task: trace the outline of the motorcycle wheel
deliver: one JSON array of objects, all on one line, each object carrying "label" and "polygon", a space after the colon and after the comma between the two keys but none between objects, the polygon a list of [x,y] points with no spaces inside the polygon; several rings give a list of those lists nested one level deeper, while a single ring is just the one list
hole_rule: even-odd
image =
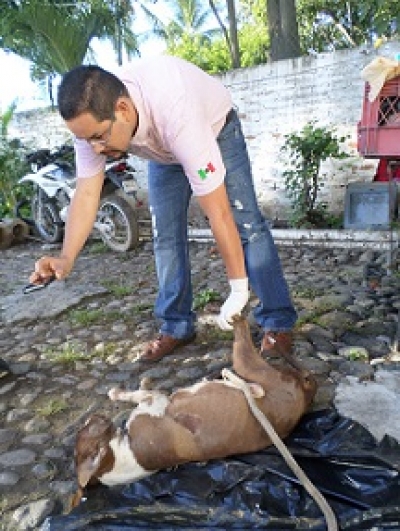
[{"label": "motorcycle wheel", "polygon": [[139,240],[139,230],[137,217],[135,212],[126,200],[114,194],[101,199],[97,220],[104,227],[99,232],[104,243],[111,249],[118,252],[125,252],[136,247]]},{"label": "motorcycle wheel", "polygon": [[31,209],[35,228],[39,236],[47,243],[57,243],[61,241],[63,237],[63,224],[59,216],[57,208],[51,201],[45,200],[40,201],[36,194],[32,199]]}]

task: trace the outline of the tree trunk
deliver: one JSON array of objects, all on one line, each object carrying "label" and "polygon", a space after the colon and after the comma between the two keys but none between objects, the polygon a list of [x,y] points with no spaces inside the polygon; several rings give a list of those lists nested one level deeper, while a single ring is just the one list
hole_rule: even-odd
[{"label": "tree trunk", "polygon": [[230,55],[233,68],[240,68],[241,64],[240,53],[238,38],[237,28],[237,24],[234,0],[226,0],[227,4],[229,25],[229,33],[227,30],[222,21],[217,8],[213,0],[208,0],[211,8],[217,20],[219,25],[223,32],[227,45]]},{"label": "tree trunk", "polygon": [[237,29],[237,24],[235,8],[235,0],[227,0],[227,4],[229,25],[229,31],[231,43],[232,57],[232,63],[233,68],[239,68],[241,65],[239,45]]},{"label": "tree trunk", "polygon": [[295,0],[267,0],[267,12],[270,41],[270,58],[273,61],[297,57],[301,56],[300,48]]},{"label": "tree trunk", "polygon": [[116,29],[116,33],[115,37],[116,41],[117,63],[120,67],[123,61],[122,54],[122,19],[124,15],[123,10],[121,7],[119,0],[117,0],[116,5],[115,17]]}]

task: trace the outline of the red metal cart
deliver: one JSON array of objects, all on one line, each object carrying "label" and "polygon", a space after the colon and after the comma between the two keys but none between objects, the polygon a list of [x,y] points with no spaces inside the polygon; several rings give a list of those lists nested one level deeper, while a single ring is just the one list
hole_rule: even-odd
[{"label": "red metal cart", "polygon": [[345,228],[356,229],[389,229],[397,211],[397,186],[396,181],[400,184],[400,76],[385,82],[374,101],[369,100],[370,88],[369,82],[365,83],[364,95],[361,120],[358,124],[358,138],[357,145],[359,153],[366,158],[380,159],[376,174],[372,176],[371,183],[358,182],[349,184],[346,191],[344,224]]},{"label": "red metal cart", "polygon": [[400,160],[400,76],[385,82],[377,98],[373,102],[369,101],[369,95],[370,87],[368,83],[365,84],[364,97],[361,120],[358,124],[358,150],[360,154],[367,158],[384,158],[392,160]]}]

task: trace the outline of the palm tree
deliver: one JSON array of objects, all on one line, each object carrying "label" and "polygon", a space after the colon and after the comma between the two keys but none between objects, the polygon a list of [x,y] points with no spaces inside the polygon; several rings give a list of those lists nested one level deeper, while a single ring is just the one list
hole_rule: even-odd
[{"label": "palm tree", "polygon": [[[61,2],[33,0],[23,0],[18,4],[9,2],[0,22],[0,47],[23,57],[32,62],[32,78],[39,81],[49,80],[51,98],[51,82],[56,75],[64,73],[74,67],[83,63],[86,57],[91,57],[90,43],[94,37],[103,39],[111,37],[119,53],[118,59],[121,59],[122,42],[128,54],[138,53],[137,42],[127,22],[132,13],[126,6],[127,2],[121,0],[110,2],[103,0],[95,0],[83,3],[61,1]],[[119,34],[114,30],[117,23]]]},{"label": "palm tree", "polygon": [[216,35],[220,35],[220,29],[210,27],[212,16],[211,10],[205,8],[201,0],[175,0],[169,4],[172,11],[172,20],[165,22],[147,7],[141,3],[141,7],[152,27],[151,31],[144,34],[144,38],[157,37],[165,41],[168,46],[174,45],[185,37],[199,37],[205,41],[210,40]]},{"label": "palm tree", "polygon": [[131,29],[134,19],[134,15],[133,2],[126,0],[92,0],[92,4],[98,8],[100,12],[104,12],[104,23],[103,34],[98,37],[110,40],[116,53],[118,65],[122,65],[122,60],[123,51],[124,49],[129,59],[133,54],[139,54],[137,38]]}]

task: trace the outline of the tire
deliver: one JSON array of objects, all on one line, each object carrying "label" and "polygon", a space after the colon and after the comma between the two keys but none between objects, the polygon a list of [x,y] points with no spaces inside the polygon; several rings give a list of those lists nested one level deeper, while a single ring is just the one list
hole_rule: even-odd
[{"label": "tire", "polygon": [[49,199],[43,198],[39,201],[38,195],[35,195],[32,199],[31,207],[32,211],[32,216],[35,228],[38,234],[42,240],[48,243],[57,243],[62,241],[64,231],[63,226],[64,225],[59,216],[58,210],[55,204],[51,201]]},{"label": "tire", "polygon": [[28,199],[24,199],[19,201],[18,202],[14,209],[14,217],[20,219],[25,222],[28,226],[33,227],[35,227],[34,219],[25,217],[21,212],[22,207],[32,207],[32,201]]},{"label": "tire", "polygon": [[101,223],[105,229],[99,230],[101,238],[106,245],[111,249],[118,252],[125,252],[136,247],[139,241],[139,230],[136,212],[132,208],[126,200],[114,194],[101,199],[99,210],[97,217],[97,222]]}]

